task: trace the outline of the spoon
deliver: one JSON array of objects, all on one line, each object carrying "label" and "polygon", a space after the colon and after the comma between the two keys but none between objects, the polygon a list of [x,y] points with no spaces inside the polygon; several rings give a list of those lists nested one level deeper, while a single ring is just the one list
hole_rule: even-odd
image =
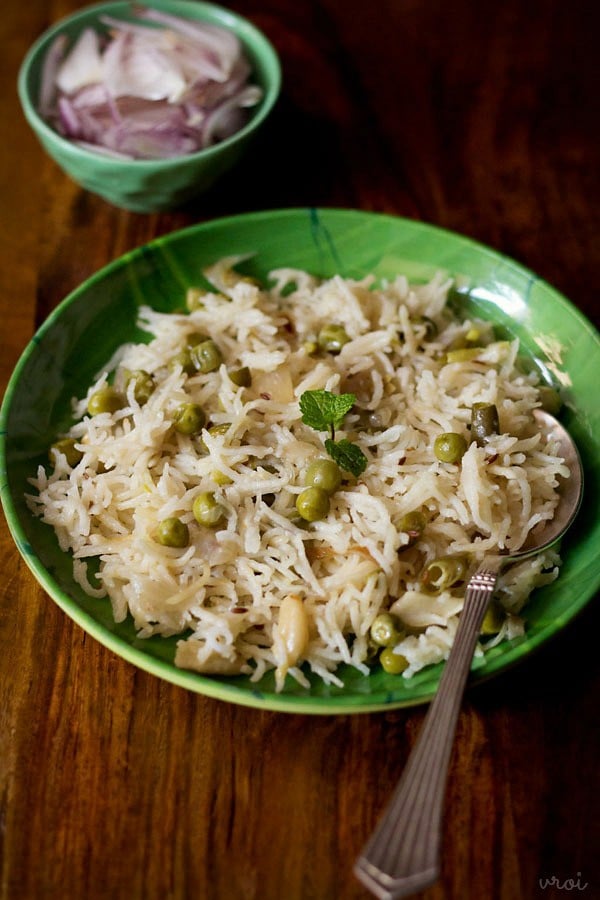
[{"label": "spoon", "polygon": [[550,433],[558,445],[558,452],[570,470],[570,477],[560,484],[560,500],[552,520],[533,529],[522,550],[511,555],[489,557],[479,567],[469,580],[455,638],[436,693],[400,781],[382,818],[355,864],[354,873],[374,895],[382,900],[396,900],[428,887],[438,879],[440,870],[441,825],[447,773],[460,705],[484,615],[494,592],[499,574],[504,566],[539,553],[559,540],[574,520],[581,502],[583,487],[583,471],[577,448],[567,431],[553,416],[536,409],[534,415],[541,429]]}]

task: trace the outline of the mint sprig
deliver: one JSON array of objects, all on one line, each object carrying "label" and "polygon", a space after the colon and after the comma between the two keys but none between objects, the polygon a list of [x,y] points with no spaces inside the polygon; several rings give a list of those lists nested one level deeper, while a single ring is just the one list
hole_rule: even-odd
[{"label": "mint sprig", "polygon": [[367,466],[367,458],[357,445],[346,439],[335,441],[335,429],[341,425],[345,416],[352,408],[356,401],[356,397],[353,393],[336,394],[325,390],[305,391],[301,396],[299,402],[303,423],[318,431],[329,431],[330,437],[325,440],[325,448],[333,460],[343,469],[352,473],[355,477],[359,477]]}]

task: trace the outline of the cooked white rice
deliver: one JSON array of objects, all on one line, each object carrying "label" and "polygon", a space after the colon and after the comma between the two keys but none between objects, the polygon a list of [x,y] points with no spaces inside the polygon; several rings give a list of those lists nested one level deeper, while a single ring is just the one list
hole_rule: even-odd
[{"label": "cooked white rice", "polygon": [[[380,611],[391,607],[406,631],[396,650],[408,660],[404,678],[448,656],[463,601],[464,585],[434,595],[423,588],[420,577],[427,560],[467,552],[474,563],[495,548],[517,550],[537,523],[552,517],[557,501],[557,477],[569,475],[556,450],[535,428],[531,410],[540,404],[536,378],[517,367],[518,342],[496,341],[490,324],[455,319],[445,305],[450,282],[438,276],[426,285],[410,285],[402,275],[380,287],[373,278],[320,280],[287,268],[272,272],[268,291],[236,275],[229,258],[207,272],[216,289],[203,298],[204,307],[190,314],[163,314],[142,307],[139,324],[154,336],[149,343],[124,346],[83,398],[74,402],[75,425],[69,430],[84,458],[72,469],[62,454],[50,474],[40,466],[28,504],[56,532],[61,548],[74,554],[74,578],[92,597],[109,597],[116,622],[130,614],[141,637],[181,635],[174,660],[178,666],[209,673],[249,673],[254,681],[273,668],[279,690],[287,674],[306,685],[303,663],[327,683],[340,684],[336,669],[341,662],[368,673],[370,625]],[[295,506],[308,463],[325,455],[324,436],[302,423],[298,399],[306,390],[356,393],[357,403],[336,436],[357,442],[369,463],[357,481],[350,475],[332,497],[328,517],[309,525],[299,519]],[[502,577],[499,597],[508,615],[493,643],[524,633],[520,610],[534,588],[556,578],[560,561],[554,550],[515,566]],[[459,465],[438,462],[432,449],[439,432],[467,432],[474,402],[491,402],[498,407],[501,432],[481,447],[472,441]],[[128,388],[126,405],[115,413],[87,414],[87,401],[117,367],[150,371],[158,386],[142,407]],[[211,334],[225,360],[216,372],[190,376],[166,366],[193,331]],[[211,425],[229,424],[225,433],[188,437],[172,428],[174,409],[185,400],[201,404]],[[191,510],[195,496],[212,491],[227,510],[226,522],[215,531],[197,525]],[[159,521],[175,515],[189,525],[190,543],[184,550],[162,546],[152,538]],[[322,324],[341,323],[351,338],[338,355],[314,353],[314,341]],[[423,510],[429,523],[415,546],[397,526],[404,513]],[[471,361],[446,363],[444,351],[466,337],[486,347]],[[227,370],[244,365],[251,369],[251,387],[235,387]],[[89,575],[86,560],[99,558],[99,574]],[[428,337],[428,319],[435,323],[438,333]]]}]

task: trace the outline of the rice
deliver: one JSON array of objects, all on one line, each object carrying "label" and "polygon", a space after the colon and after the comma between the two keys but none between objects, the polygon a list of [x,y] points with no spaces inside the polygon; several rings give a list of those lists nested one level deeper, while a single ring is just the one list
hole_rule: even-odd
[{"label": "rice", "polygon": [[[202,305],[189,314],[163,314],[143,306],[139,322],[150,342],[123,346],[82,397],[73,401],[75,423],[68,433],[83,457],[73,466],[59,453],[51,472],[40,466],[27,502],[33,512],[54,528],[61,548],[72,553],[74,579],[91,597],[109,599],[117,623],[130,614],[140,637],[179,635],[174,664],[209,674],[247,674],[256,682],[274,668],[279,691],[287,674],[305,686],[307,668],[329,684],[342,684],[336,671],[342,662],[367,674],[372,663],[371,625],[381,610],[391,610],[403,627],[395,652],[406,660],[404,678],[448,656],[463,603],[464,582],[432,594],[421,578],[428,561],[466,553],[472,567],[488,552],[520,549],[532,527],[551,518],[558,502],[558,479],[569,474],[554,445],[536,429],[531,411],[541,404],[537,376],[518,367],[518,341],[496,341],[490,323],[455,318],[446,305],[451,281],[440,276],[423,285],[409,284],[404,275],[379,285],[373,275],[358,281],[337,276],[321,281],[302,271],[282,268],[270,273],[270,290],[238,275],[231,257],[216,264],[206,274],[215,289],[201,297]],[[368,463],[358,479],[346,472],[325,517],[309,524],[298,517],[296,503],[309,462],[325,456],[324,436],[302,422],[299,400],[305,391],[353,392],[357,400],[335,436],[358,444]],[[501,578],[498,598],[504,610],[503,623],[487,646],[524,633],[521,610],[533,589],[557,577],[560,558],[553,550],[508,569]],[[471,441],[459,465],[439,462],[432,448],[441,431],[468,435],[471,406],[479,401],[497,405],[501,429],[482,446]],[[138,402],[130,383],[120,410],[88,415],[88,398],[127,369],[150,372],[156,387],[146,403]],[[215,372],[187,375],[180,365],[168,365],[193,333],[210,334],[224,358]],[[201,405],[209,426],[198,436],[178,433],[172,426],[176,407],[190,400]],[[191,507],[200,492],[212,492],[227,514],[216,530],[197,525]],[[189,527],[190,544],[180,549],[156,542],[157,523],[174,516]],[[337,354],[317,351],[317,337],[323,324],[343,325],[349,339]],[[403,516],[417,509],[426,517],[426,527],[416,543],[399,526]],[[473,358],[448,362],[449,347],[480,346]],[[251,369],[251,386],[236,386],[228,373],[243,366]]]}]

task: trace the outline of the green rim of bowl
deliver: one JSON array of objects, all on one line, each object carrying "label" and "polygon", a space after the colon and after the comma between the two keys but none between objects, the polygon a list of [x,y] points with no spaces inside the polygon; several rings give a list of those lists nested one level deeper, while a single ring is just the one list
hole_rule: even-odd
[{"label": "green rim of bowl", "polygon": [[408,680],[375,670],[367,677],[345,666],[340,671],[345,687],[326,686],[312,676],[310,690],[287,681],[283,693],[275,694],[272,673],[254,685],[247,677],[217,678],[177,669],[172,662],[175,639],[137,639],[131,620],[116,626],[105,601],[87,597],[71,578],[69,554],[61,553],[52,530],[30,514],[24,500],[28,477],[33,476],[53,435],[69,425],[68,401],[104,363],[118,344],[134,338],[137,307],[143,302],[164,311],[180,306],[187,286],[202,283],[201,269],[219,256],[255,252],[241,267],[249,274],[263,277],[274,267],[288,265],[326,276],[360,277],[372,271],[382,279],[403,272],[411,279],[425,280],[439,270],[457,276],[458,298],[465,311],[479,314],[521,339],[525,350],[536,357],[542,374],[562,384],[566,402],[563,419],[575,438],[585,466],[586,490],[579,517],[563,543],[564,564],[558,581],[535,592],[525,610],[528,621],[527,636],[502,643],[473,661],[471,683],[480,682],[509,668],[562,630],[594,595],[600,585],[597,549],[600,543],[600,517],[595,502],[600,482],[600,408],[596,400],[596,380],[600,365],[600,334],[564,296],[520,264],[470,239],[424,223],[376,213],[339,209],[283,209],[234,216],[196,225],[159,238],[127,254],[100,270],[64,299],[42,325],[24,351],[9,382],[0,415],[0,474],[2,499],[9,529],[23,558],[44,590],[77,624],[111,650],[134,665],[179,686],[221,700],[274,711],[319,714],[372,712],[429,702],[436,690],[442,665],[429,666]]},{"label": "green rim of bowl", "polygon": [[[263,81],[264,96],[245,125],[231,136],[212,146],[194,153],[166,159],[128,160],[138,168],[167,169],[179,160],[207,159],[236,144],[258,128],[270,113],[278,98],[281,87],[281,64],[276,50],[263,32],[247,19],[228,8],[200,0],[144,0],[143,5],[220,26],[233,31],[243,43],[250,56],[259,59],[265,74]],[[34,66],[50,46],[55,37],[62,32],[77,33],[83,24],[103,13],[125,18],[133,5],[129,0],[109,0],[109,2],[93,4],[59,20],[40,36],[29,49],[20,67],[17,82],[18,95],[27,121],[48,142],[57,144],[65,155],[84,160],[92,158],[96,165],[109,167],[115,163],[114,159],[78,146],[59,134],[41,117],[31,96],[34,85],[30,83]]]}]

